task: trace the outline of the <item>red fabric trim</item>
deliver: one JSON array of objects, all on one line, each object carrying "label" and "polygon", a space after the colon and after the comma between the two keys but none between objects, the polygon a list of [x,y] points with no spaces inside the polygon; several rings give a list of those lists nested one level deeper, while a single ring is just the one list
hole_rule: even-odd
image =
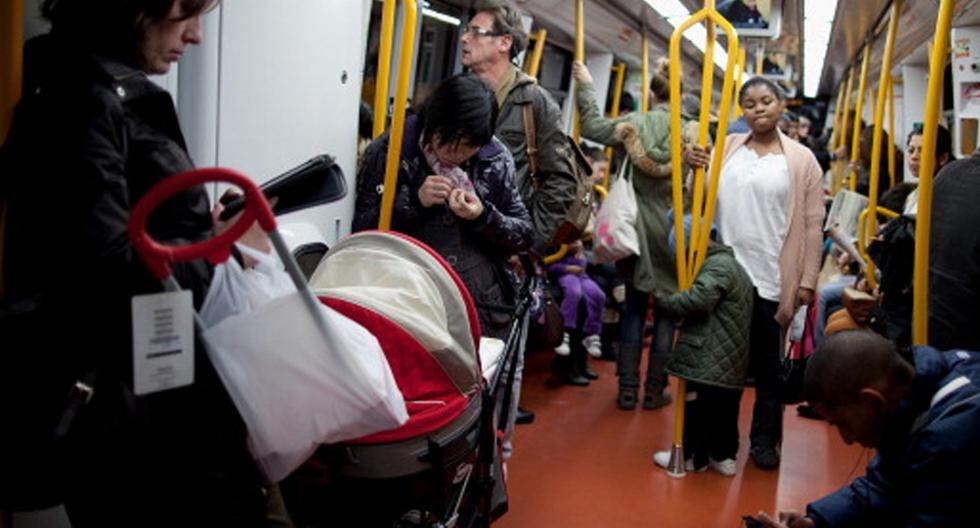
[{"label": "red fabric trim", "polygon": [[468,399],[456,387],[432,355],[406,331],[382,315],[363,307],[340,299],[320,298],[321,302],[360,324],[377,338],[392,370],[395,380],[405,399],[409,420],[402,427],[361,438],[350,442],[356,444],[369,444],[393,442],[421,436],[444,427],[455,419],[465,409]]}]

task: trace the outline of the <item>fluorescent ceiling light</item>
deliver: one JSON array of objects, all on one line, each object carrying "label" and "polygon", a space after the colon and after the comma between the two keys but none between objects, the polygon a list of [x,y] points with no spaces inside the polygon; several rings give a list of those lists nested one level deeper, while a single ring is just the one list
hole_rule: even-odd
[{"label": "fluorescent ceiling light", "polygon": [[804,95],[808,97],[815,97],[818,90],[828,46],[837,5],[837,0],[824,0],[820,1],[808,1],[804,3]]},{"label": "fluorescent ceiling light", "polygon": [[[679,0],[645,0],[647,4],[662,16],[672,27],[677,28],[690,17],[691,13]],[[684,36],[704,54],[706,47],[706,31],[703,24],[698,24],[685,31]],[[727,51],[715,42],[714,63],[724,70],[727,66]]]},{"label": "fluorescent ceiling light", "polygon": [[425,16],[454,26],[458,26],[461,24],[461,20],[457,18],[423,6],[422,11],[423,16]]}]

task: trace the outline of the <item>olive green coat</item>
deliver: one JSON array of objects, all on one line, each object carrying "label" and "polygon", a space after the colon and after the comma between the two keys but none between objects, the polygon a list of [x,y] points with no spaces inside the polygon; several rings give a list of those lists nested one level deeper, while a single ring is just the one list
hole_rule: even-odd
[{"label": "olive green coat", "polygon": [[676,318],[682,318],[683,322],[672,356],[666,368],[669,373],[688,380],[729,389],[739,389],[743,387],[749,364],[749,339],[753,300],[753,286],[750,278],[735,258],[733,250],[727,246],[712,244],[703,265],[690,289],[667,296],[658,302]]},{"label": "olive green coat", "polygon": [[[604,117],[597,106],[594,86],[590,83],[578,83],[576,99],[581,117],[581,133],[583,137],[603,144],[623,147],[627,151],[625,175],[633,181],[638,207],[637,230],[640,254],[623,263],[626,271],[625,277],[637,290],[650,293],[657,292],[671,293],[677,290],[675,259],[666,242],[672,226],[667,220],[667,213],[673,206],[671,175],[670,112],[668,104],[658,104],[645,113],[632,113],[613,119]],[[689,207],[685,192],[685,210]]]}]

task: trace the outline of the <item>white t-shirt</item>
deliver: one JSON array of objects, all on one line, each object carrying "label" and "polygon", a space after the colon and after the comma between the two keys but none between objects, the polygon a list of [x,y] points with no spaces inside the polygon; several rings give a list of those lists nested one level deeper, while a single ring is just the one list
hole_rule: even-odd
[{"label": "white t-shirt", "polygon": [[742,145],[723,168],[719,185],[717,208],[717,224],[722,242],[733,248],[736,258],[749,275],[761,298],[778,302],[781,288],[779,257],[788,228],[787,211],[790,180],[785,156],[781,154],[768,154],[760,158],[753,150]]}]

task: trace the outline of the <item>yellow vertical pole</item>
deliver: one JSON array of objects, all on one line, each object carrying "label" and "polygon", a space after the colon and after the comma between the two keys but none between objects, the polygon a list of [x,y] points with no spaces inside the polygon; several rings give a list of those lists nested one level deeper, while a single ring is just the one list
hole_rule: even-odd
[{"label": "yellow vertical pole", "polygon": [[[700,104],[698,144],[707,149],[708,145],[708,125],[712,100],[714,69],[714,50],[716,39],[716,32],[714,22],[708,17],[704,22],[706,31],[706,43],[702,65],[702,87]],[[699,247],[700,221],[703,213],[704,201],[704,182],[705,168],[696,168],[694,178],[691,215],[692,221],[688,253],[688,270],[692,270],[694,266],[695,254]]]},{"label": "yellow vertical pole", "polygon": [[[864,49],[854,114],[853,134],[851,140],[851,154],[850,158],[852,163],[858,161],[859,155],[859,148],[861,132],[862,112],[862,107],[870,59],[870,42],[866,42]],[[849,173],[849,190],[856,191],[857,179],[857,172],[852,169]]]},{"label": "yellow vertical pole", "polygon": [[23,7],[23,0],[7,0],[0,5],[0,144],[5,139],[12,117],[13,109],[20,97],[22,78]]},{"label": "yellow vertical pole", "polygon": [[[704,9],[696,13],[676,28],[671,37],[669,46],[670,68],[671,153],[672,173],[672,197],[674,213],[675,255],[678,283],[680,290],[689,289],[703,261],[714,213],[724,144],[733,95],[733,79],[736,66],[738,47],[738,37],[730,23],[716,11],[714,0],[706,0]],[[721,27],[728,37],[728,60],[726,65],[718,115],[719,119],[715,142],[717,148],[713,149],[705,211],[701,223],[700,242],[693,268],[687,267],[687,255],[683,224],[683,181],[681,153],[681,131],[680,46],[683,32],[695,24],[707,20]],[[677,396],[674,403],[675,420],[673,442],[668,474],[675,476],[684,476],[683,435],[686,385],[683,378],[677,378]],[[702,94],[711,94],[713,77],[709,77],[707,85],[702,86]],[[708,126],[707,120],[701,120],[699,136],[706,137],[704,131]],[[705,49],[711,49],[716,42],[709,39]],[[704,60],[713,67],[713,61]]]},{"label": "yellow vertical pole", "polygon": [[[584,63],[585,57],[584,0],[576,0],[575,7],[576,34],[575,37],[575,60],[580,61]],[[578,109],[578,105],[573,100],[573,122],[572,137],[577,144],[580,140],[581,117]],[[574,99],[575,95],[573,92],[572,96]]]},{"label": "yellow vertical pole", "polygon": [[[625,79],[626,64],[620,63],[611,69],[616,72],[616,79],[614,87],[612,106],[610,115],[613,119],[619,116],[619,108],[621,101],[621,97]],[[609,185],[612,157],[613,159],[613,151],[612,147],[607,147],[605,151],[607,160],[609,160],[609,164],[604,176],[602,186],[608,190]]]},{"label": "yellow vertical pole", "polygon": [[531,38],[535,43],[529,58],[525,60],[524,70],[530,77],[536,77],[538,72],[543,54],[544,47],[547,37],[547,29],[541,28],[531,35]]},{"label": "yellow vertical pole", "polygon": [[929,77],[923,123],[923,146],[919,172],[918,203],[915,238],[916,242],[913,293],[913,345],[928,345],[928,274],[933,182],[935,163],[935,149],[944,77],[944,71],[954,4],[954,0],[941,0],[936,24],[935,39],[931,55]]},{"label": "yellow vertical pole", "polygon": [[839,138],[842,134],[841,129],[842,124],[841,122],[844,112],[843,106],[845,90],[838,90],[838,95],[835,106],[835,114],[832,122],[833,124],[830,140],[828,145],[831,150],[835,150],[840,142]]},{"label": "yellow vertical pole", "polygon": [[888,146],[888,169],[889,173],[890,187],[896,186],[897,171],[895,149],[896,141],[901,140],[896,136],[895,119],[894,81],[890,74],[888,78],[887,93],[888,117],[889,126],[888,127],[890,140]]},{"label": "yellow vertical pole", "polygon": [[390,136],[386,161],[386,170],[383,188],[382,201],[379,222],[379,229],[388,231],[391,227],[392,212],[395,198],[401,150],[403,140],[405,117],[409,86],[411,76],[412,58],[414,53],[417,22],[417,7],[416,0],[403,0],[404,15],[404,22],[402,33],[401,52]]},{"label": "yellow vertical pole", "polygon": [[[852,65],[850,69],[845,89],[842,124],[838,138],[839,143],[835,146],[835,150],[847,144],[847,131],[849,130],[850,106],[850,99],[852,91],[855,74],[855,70]],[[842,159],[837,162],[837,167],[834,173],[834,183],[832,191],[834,195],[842,188],[844,175],[847,164],[846,160]]]},{"label": "yellow vertical pole", "polygon": [[765,49],[763,44],[759,44],[756,49],[755,62],[755,75],[762,75],[763,71],[764,57],[765,53]]},{"label": "yellow vertical pole", "polygon": [[644,31],[641,40],[641,77],[642,75],[641,86],[640,109],[641,113],[645,113],[649,111],[649,103],[650,91],[649,86],[650,82],[649,65],[649,49],[647,37]]},{"label": "yellow vertical pole", "polygon": [[[869,178],[868,203],[866,211],[877,212],[878,204],[878,193],[879,185],[884,122],[884,115],[890,80],[890,74],[897,31],[897,25],[903,0],[895,0],[892,4],[888,30],[883,54],[879,79],[878,94],[875,103],[873,122],[874,127],[871,156],[871,164]],[[866,258],[867,269],[866,276],[869,284],[873,289],[878,285],[875,276],[875,265],[872,259]],[[877,214],[872,213],[867,215],[866,225],[864,229],[868,236],[873,236],[877,231]]]},{"label": "yellow vertical pole", "polygon": [[738,94],[743,84],[743,77],[747,59],[745,47],[740,47],[739,50],[737,65],[738,70],[734,88],[734,118],[737,119],[742,116],[742,110],[738,98]]},{"label": "yellow vertical pole", "polygon": [[373,135],[375,139],[384,132],[387,120],[388,100],[394,27],[395,23],[396,0],[384,0],[382,11],[382,23],[380,36],[377,72],[375,86]]}]

